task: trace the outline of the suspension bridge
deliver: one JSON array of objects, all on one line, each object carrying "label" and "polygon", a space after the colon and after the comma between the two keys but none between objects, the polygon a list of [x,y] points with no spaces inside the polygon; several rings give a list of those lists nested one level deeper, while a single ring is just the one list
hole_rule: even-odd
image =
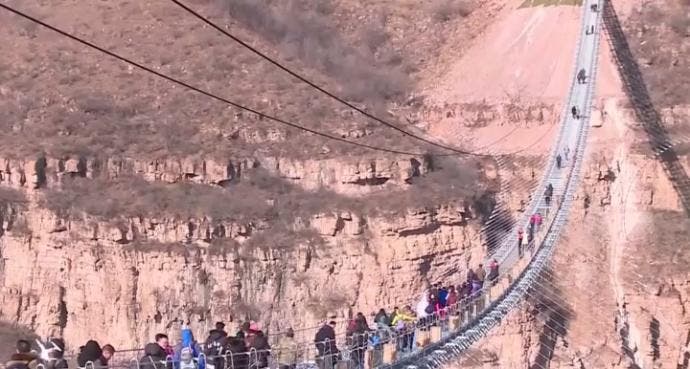
[{"label": "suspension bridge", "polygon": [[[584,0],[581,6],[581,21],[569,92],[562,108],[559,132],[553,144],[540,182],[523,216],[514,224],[513,229],[490,258],[499,261],[501,273],[497,280],[486,283],[481,291],[437,314],[402,330],[390,330],[383,340],[360,352],[344,348],[335,353],[318,353],[314,342],[303,343],[293,357],[299,358],[299,367],[318,366],[322,369],[348,369],[353,355],[362,355],[366,360],[359,360],[358,368],[405,369],[431,369],[447,364],[478,341],[501,322],[512,309],[521,303],[551,257],[560,234],[564,229],[580,178],[580,171],[585,151],[596,79],[600,39],[600,14],[606,0]],[[221,353],[223,366],[235,368],[237,363],[245,363],[242,367],[262,367],[260,357],[272,355],[270,350],[263,352],[252,349],[246,353]],[[524,250],[518,246],[517,230],[529,228],[530,214],[543,213],[544,224]],[[134,350],[128,359],[119,360],[122,366],[133,367],[150,366],[149,362],[142,362],[133,356],[141,354],[140,350]],[[411,350],[399,350],[399,342],[411,337],[416,343]],[[197,360],[210,367],[218,358],[202,355]],[[583,69],[586,75],[584,83],[578,76]],[[543,194],[547,187],[553,188],[548,197]],[[168,357],[167,362],[172,365],[174,361]],[[560,154],[564,160],[556,161]]]},{"label": "suspension bridge", "polygon": [[[522,217],[513,226],[513,231],[505,237],[490,259],[498,260],[502,272],[494,283],[487,283],[480,292],[446,309],[442,315],[436,314],[403,330],[390,330],[383,341],[357,352],[342,344],[347,341],[358,341],[357,333],[347,339],[342,334],[336,337],[335,342],[321,342],[325,346],[339,346],[337,353],[319,353],[313,341],[300,343],[293,357],[298,359],[297,368],[348,369],[353,365],[353,357],[361,355],[364,360],[354,360],[356,368],[407,369],[434,369],[449,363],[486,335],[504,319],[510,311],[523,301],[549,261],[561,233],[564,229],[580,178],[580,171],[585,152],[596,82],[600,37],[600,16],[606,0],[584,0],[581,6],[581,20],[568,95],[563,104],[558,133],[550,151],[543,175]],[[276,347],[263,353],[253,349],[245,353],[222,353],[222,362],[225,367],[260,367],[260,356],[277,354]],[[543,225],[523,251],[518,245],[517,230],[529,228],[530,214],[543,214]],[[400,340],[412,339],[415,343],[410,350],[400,350]],[[145,364],[130,354],[129,367],[139,367]],[[215,358],[202,356],[200,360],[213,364]],[[578,76],[583,69],[586,77],[583,83]],[[551,196],[545,196],[545,189],[550,186],[552,190]],[[563,160],[557,164],[559,154]],[[284,356],[286,348],[280,348]]]}]

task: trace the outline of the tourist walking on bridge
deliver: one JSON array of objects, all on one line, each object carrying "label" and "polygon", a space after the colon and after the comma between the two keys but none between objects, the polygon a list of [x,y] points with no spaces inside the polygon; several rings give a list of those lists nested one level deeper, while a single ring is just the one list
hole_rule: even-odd
[{"label": "tourist walking on bridge", "polygon": [[68,369],[68,363],[64,358],[65,344],[63,340],[58,338],[52,338],[44,345],[40,340],[36,340],[40,350],[39,353],[40,360],[46,369]]},{"label": "tourist walking on bridge", "polygon": [[391,322],[391,324],[394,328],[399,338],[397,344],[399,349],[404,352],[413,349],[414,339],[414,325],[416,318],[410,306],[406,306],[401,313],[399,310],[394,316]]},{"label": "tourist walking on bridge", "polygon": [[77,357],[77,363],[79,368],[84,368],[88,369],[99,368],[103,366],[100,360],[102,355],[102,350],[100,346],[97,342],[93,340],[89,340],[85,345],[80,347],[79,353]]},{"label": "tourist walking on bridge", "polygon": [[39,361],[39,357],[35,354],[31,352],[31,345],[28,341],[24,340],[18,340],[16,343],[16,352],[12,354],[9,361],[5,365],[5,369],[23,369],[34,368],[38,365]]},{"label": "tourist walking on bridge", "polygon": [[556,163],[557,169],[559,169],[560,170],[562,166],[562,158],[560,154],[559,153],[556,157]]},{"label": "tourist walking on bridge", "polygon": [[535,223],[535,233],[538,233],[542,224],[543,220],[541,213],[538,212],[533,215]]},{"label": "tourist walking on bridge", "polygon": [[475,272],[476,277],[477,275],[477,280],[479,281],[482,286],[486,278],[486,272],[484,269],[483,264],[480,263],[477,268]]},{"label": "tourist walking on bridge", "polygon": [[578,119],[580,118],[578,108],[576,106],[572,106],[571,111],[572,115],[574,119]]},{"label": "tourist walking on bridge", "polygon": [[350,321],[346,333],[347,343],[351,351],[353,363],[357,369],[364,369],[364,363],[365,353],[368,343],[368,337],[370,330],[365,316],[359,311],[354,318]]},{"label": "tourist walking on bridge", "polygon": [[112,358],[114,355],[116,350],[115,349],[111,344],[107,344],[102,347],[102,354],[100,360],[102,364],[105,368],[109,366],[109,362]]},{"label": "tourist walking on bridge", "polygon": [[314,342],[318,353],[317,362],[319,369],[333,369],[334,364],[339,358],[339,351],[336,344],[335,327],[337,322],[331,321],[328,323],[323,325],[317,332],[314,339]]},{"label": "tourist walking on bridge", "polygon": [[278,364],[278,369],[295,369],[299,361],[300,357],[299,352],[300,348],[294,337],[294,330],[289,327],[283,336],[282,334],[274,351],[273,355]]},{"label": "tourist walking on bridge", "polygon": [[552,198],[553,192],[553,187],[551,183],[550,182],[547,186],[547,187],[544,194],[545,202],[547,206],[550,206],[551,196]]},{"label": "tourist walking on bridge", "polygon": [[[167,365],[168,361],[166,359],[168,356],[163,348],[157,343],[148,343],[144,348],[144,356],[139,359],[138,366],[143,369],[172,369],[172,366]],[[137,369],[136,367],[131,369]]]},{"label": "tourist walking on bridge", "polygon": [[490,283],[491,287],[497,284],[499,273],[499,265],[498,261],[494,258],[489,265],[490,272],[489,273],[487,278]]},{"label": "tourist walking on bridge", "polygon": [[187,325],[184,325],[181,330],[181,342],[177,346],[175,350],[175,369],[205,369],[205,364],[204,359],[198,356],[202,353],[202,349],[195,339],[191,330]]},{"label": "tourist walking on bridge", "polygon": [[224,357],[227,344],[227,333],[222,330],[214,329],[209,332],[209,336],[204,344],[203,350],[206,357],[209,361],[207,364],[207,369],[221,369],[225,367]]},{"label": "tourist walking on bridge", "polygon": [[533,237],[533,235],[536,231],[537,214],[536,213],[531,216],[530,215],[529,226],[529,231],[530,237]]},{"label": "tourist walking on bridge", "polygon": [[165,334],[161,333],[155,335],[155,343],[159,345],[162,349],[164,352],[165,356],[174,356],[174,348],[170,345],[169,341],[169,337]]}]

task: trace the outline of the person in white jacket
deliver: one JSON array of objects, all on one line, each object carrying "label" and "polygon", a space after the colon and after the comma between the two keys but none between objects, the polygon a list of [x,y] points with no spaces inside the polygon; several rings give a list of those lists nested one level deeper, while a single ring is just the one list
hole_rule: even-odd
[{"label": "person in white jacket", "polygon": [[424,291],[421,296],[417,304],[416,309],[417,318],[421,320],[421,319],[425,319],[429,314],[427,312],[427,308],[429,304],[428,296],[428,292]]}]

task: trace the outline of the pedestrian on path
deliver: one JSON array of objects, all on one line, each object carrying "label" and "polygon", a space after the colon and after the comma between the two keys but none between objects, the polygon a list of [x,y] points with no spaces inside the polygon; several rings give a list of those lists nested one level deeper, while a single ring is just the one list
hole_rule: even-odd
[{"label": "pedestrian on path", "polygon": [[546,189],[544,194],[546,206],[550,206],[550,201],[553,194],[553,187],[551,183],[549,183]]},{"label": "pedestrian on path", "polygon": [[538,233],[540,228],[543,221],[543,217],[542,216],[539,212],[534,215],[535,217],[535,232],[537,232]]},{"label": "pedestrian on path", "polygon": [[579,114],[578,110],[576,106],[574,106],[571,108],[571,112],[574,119],[579,119]]},{"label": "pedestrian on path", "polygon": [[577,75],[577,80],[578,84],[584,84],[586,81],[586,72],[584,68],[581,68]]},{"label": "pedestrian on path", "polygon": [[556,157],[556,162],[557,168],[560,170],[561,169],[562,159],[560,154],[559,153]]}]

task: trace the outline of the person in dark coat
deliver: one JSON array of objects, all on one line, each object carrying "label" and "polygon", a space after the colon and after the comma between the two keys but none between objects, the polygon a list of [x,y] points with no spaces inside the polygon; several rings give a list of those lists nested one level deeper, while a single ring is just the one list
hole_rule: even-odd
[{"label": "person in dark coat", "polygon": [[242,334],[238,334],[238,335],[234,337],[230,337],[228,340],[228,345],[227,368],[232,369],[247,369],[249,365],[249,358],[243,332]]},{"label": "person in dark coat", "polygon": [[470,267],[467,272],[467,282],[471,282],[477,279],[477,277],[474,271]]},{"label": "person in dark coat", "polygon": [[16,352],[10,356],[10,360],[6,363],[5,368],[9,369],[12,368],[16,369],[25,368],[34,368],[37,364],[38,366],[39,358],[37,354],[31,352],[31,344],[26,340],[18,340],[16,343]]},{"label": "person in dark coat", "polygon": [[546,205],[549,206],[550,204],[551,198],[553,194],[553,187],[551,183],[549,183],[546,189],[544,194],[545,200]]},{"label": "person in dark coat", "polygon": [[338,359],[339,351],[336,345],[335,326],[336,325],[335,321],[330,321],[328,324],[324,324],[317,332],[315,336],[314,341],[318,354],[317,361],[320,369],[332,369],[334,364]]},{"label": "person in dark coat", "polygon": [[[268,341],[268,337],[264,333],[262,330],[256,330],[252,345],[250,348],[256,350],[256,356],[252,357],[250,356],[250,364],[260,369],[268,367],[268,358],[270,355],[270,350],[271,348]],[[255,364],[253,361],[256,360]]]},{"label": "person in dark coat", "polygon": [[100,360],[102,356],[102,351],[101,347],[97,342],[93,340],[89,340],[85,345],[80,347],[79,353],[77,357],[77,363],[80,368],[92,369],[93,368],[99,368],[104,366]]},{"label": "person in dark coat", "polygon": [[362,369],[364,368],[365,352],[367,348],[369,337],[368,337],[371,330],[369,327],[365,317],[362,313],[358,313],[355,319],[355,329],[351,338],[351,347],[353,354],[354,363],[356,367]]},{"label": "person in dark coat", "polygon": [[562,165],[562,158],[560,154],[559,153],[556,157],[556,163],[557,169],[561,169]]},{"label": "person in dark coat", "polygon": [[388,315],[385,310],[386,309],[381,308],[375,316],[373,321],[377,324],[389,326],[390,324],[390,320]]},{"label": "person in dark coat", "polygon": [[170,369],[173,365],[169,365],[166,359],[168,355],[164,349],[159,344],[154,342],[155,343],[148,343],[144,348],[144,356],[139,359],[139,364],[142,369]]},{"label": "person in dark coat", "polygon": [[214,329],[209,332],[209,336],[203,346],[203,351],[206,357],[208,369],[220,369],[224,368],[224,357],[227,345],[227,334],[222,330]]},{"label": "person in dark coat", "polygon": [[487,278],[490,282],[491,286],[493,286],[497,284],[499,273],[499,265],[497,260],[493,259],[489,265],[490,271]]}]

